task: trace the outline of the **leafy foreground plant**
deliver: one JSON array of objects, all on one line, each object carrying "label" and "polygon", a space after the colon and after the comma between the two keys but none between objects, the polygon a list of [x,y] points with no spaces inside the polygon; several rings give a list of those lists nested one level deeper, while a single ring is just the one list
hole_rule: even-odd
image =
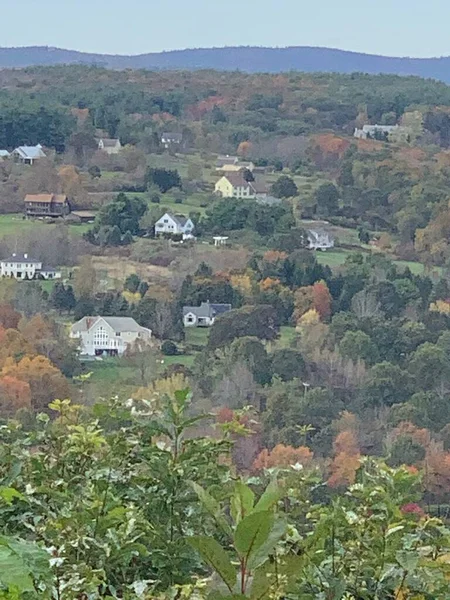
[{"label": "leafy foreground plant", "polygon": [[[189,540],[215,574],[208,583],[211,599],[234,598],[268,599],[294,598],[304,600],[442,600],[450,598],[450,533],[439,520],[428,518],[413,500],[417,498],[417,477],[403,469],[393,470],[368,460],[360,468],[358,482],[341,495],[333,497],[320,481],[316,474],[293,470],[282,474],[284,487],[272,481],[257,502],[250,487],[239,482],[225,503],[217,502],[211,494],[193,484],[202,503],[216,524],[216,538],[195,535]],[[313,497],[322,496],[322,503],[313,503]]]},{"label": "leafy foreground plant", "polygon": [[243,482],[229,464],[227,438],[200,435],[204,417],[193,414],[188,391],[173,392],[155,389],[152,400],[125,403],[115,399],[84,409],[65,401],[53,402],[54,420],[43,414],[25,425],[13,420],[0,424],[0,600],[99,600],[103,599],[140,600],[249,598],[253,600],[446,600],[450,597],[450,533],[439,520],[427,518],[420,507],[419,478],[404,469],[393,469],[369,460],[363,462],[354,485],[337,492],[327,486],[319,469],[293,468]]}]

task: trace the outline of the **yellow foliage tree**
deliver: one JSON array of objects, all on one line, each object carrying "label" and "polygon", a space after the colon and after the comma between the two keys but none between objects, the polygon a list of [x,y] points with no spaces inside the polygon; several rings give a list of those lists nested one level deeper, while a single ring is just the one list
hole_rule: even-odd
[{"label": "yellow foliage tree", "polygon": [[166,395],[173,397],[176,391],[186,389],[190,387],[189,379],[182,373],[175,373],[169,377],[157,379],[147,386],[139,388],[133,395],[133,399],[140,400],[149,400]]},{"label": "yellow foliage tree", "polygon": [[308,311],[310,311],[313,307],[313,286],[305,286],[297,289],[294,294],[294,318],[297,323]]},{"label": "yellow foliage tree", "polygon": [[450,303],[446,301],[442,300],[438,300],[435,302],[430,304],[429,309],[430,311],[448,315],[450,314]]},{"label": "yellow foliage tree", "polygon": [[316,309],[310,309],[299,319],[298,326],[302,327],[305,326],[313,325],[321,323],[320,322],[320,316]]}]

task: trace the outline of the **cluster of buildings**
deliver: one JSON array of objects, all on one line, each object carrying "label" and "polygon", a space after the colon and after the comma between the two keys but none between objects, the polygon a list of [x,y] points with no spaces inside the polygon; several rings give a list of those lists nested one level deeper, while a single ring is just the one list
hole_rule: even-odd
[{"label": "cluster of buildings", "polygon": [[[150,343],[152,339],[152,331],[139,325],[133,318],[125,317],[86,316],[71,326],[70,333],[70,338],[78,342],[80,354],[93,357],[98,356],[121,356],[130,348],[138,342],[144,345]],[[183,322],[186,327],[211,327],[219,316],[231,310],[230,304],[204,302],[199,306],[183,306]]]},{"label": "cluster of buildings", "polygon": [[354,136],[356,138],[365,140],[370,139],[382,141],[387,141],[397,143],[405,143],[409,142],[411,131],[409,128],[398,125],[380,125],[376,124],[374,125],[365,125],[360,129],[355,127]]},{"label": "cluster of buildings", "polygon": [[43,150],[42,146],[39,144],[35,146],[20,146],[11,152],[11,153],[6,150],[0,150],[0,161],[5,160],[11,158],[16,162],[27,165],[33,165],[37,160],[47,157]]}]

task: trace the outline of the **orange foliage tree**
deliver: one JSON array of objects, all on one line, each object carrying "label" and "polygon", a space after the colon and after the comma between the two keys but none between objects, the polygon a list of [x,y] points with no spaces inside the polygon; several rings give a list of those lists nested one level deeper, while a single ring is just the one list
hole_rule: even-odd
[{"label": "orange foliage tree", "polygon": [[331,312],[332,298],[327,285],[324,281],[320,281],[315,283],[312,287],[312,297],[313,307],[318,313],[322,321],[330,318]]},{"label": "orange foliage tree", "polygon": [[31,392],[31,405],[34,410],[45,410],[50,402],[56,399],[63,399],[69,397],[69,385],[66,379],[58,369],[44,356],[39,355],[35,357],[26,356],[16,363],[13,358],[7,358],[4,366],[0,374],[0,378],[11,377],[29,384]]},{"label": "orange foliage tree", "polygon": [[20,409],[22,408],[31,409],[31,392],[30,385],[27,383],[10,376],[5,376],[0,379],[0,413],[1,417],[12,417]]},{"label": "orange foliage tree", "polygon": [[238,155],[242,156],[244,158],[248,156],[252,149],[252,143],[248,141],[244,141],[239,144],[237,151]]},{"label": "orange foliage tree", "polygon": [[360,465],[360,456],[359,445],[355,434],[351,431],[342,431],[336,438],[333,445],[335,455],[330,468],[331,473],[328,482],[329,486],[335,488],[351,485],[355,482],[356,473]]},{"label": "orange foliage tree", "polygon": [[15,310],[10,304],[0,304],[0,324],[6,329],[17,329],[21,317],[20,313]]},{"label": "orange foliage tree", "polygon": [[282,444],[278,444],[271,452],[267,449],[263,449],[253,463],[253,468],[256,472],[266,468],[281,467],[288,467],[298,463],[304,465],[306,465],[310,463],[313,457],[313,453],[308,447],[302,446],[297,448],[290,446],[286,446]]}]

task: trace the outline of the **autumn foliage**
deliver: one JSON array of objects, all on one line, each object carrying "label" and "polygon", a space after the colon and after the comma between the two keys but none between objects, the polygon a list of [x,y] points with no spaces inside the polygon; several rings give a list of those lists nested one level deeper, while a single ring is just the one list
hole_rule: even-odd
[{"label": "autumn foliage", "polygon": [[355,481],[357,471],[360,466],[360,455],[358,442],[355,434],[351,431],[342,431],[336,438],[333,446],[335,455],[330,468],[331,473],[328,481],[328,485],[333,488],[337,488],[352,485]]},{"label": "autumn foliage", "polygon": [[28,383],[7,375],[0,379],[0,414],[4,417],[13,416],[18,410],[23,408],[27,409],[31,409],[31,391],[30,386]]},{"label": "autumn foliage", "polygon": [[276,467],[288,467],[296,464],[307,465],[312,461],[313,455],[310,449],[304,446],[296,448],[279,444],[270,451],[267,449],[262,450],[256,459],[253,464],[253,470],[258,471],[264,469]]}]

